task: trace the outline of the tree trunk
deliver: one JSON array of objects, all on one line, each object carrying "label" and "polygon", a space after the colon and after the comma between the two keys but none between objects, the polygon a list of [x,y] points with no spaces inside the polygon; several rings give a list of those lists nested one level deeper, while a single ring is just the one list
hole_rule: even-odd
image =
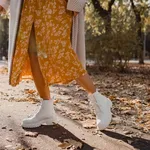
[{"label": "tree trunk", "polygon": [[142,21],[140,13],[137,9],[133,1],[134,0],[130,0],[132,9],[133,9],[136,19],[136,23],[138,24],[138,28],[137,32],[139,43],[140,48],[139,55],[139,64],[144,64],[144,50],[143,45],[144,47],[143,43],[142,32]]},{"label": "tree trunk", "polygon": [[111,32],[112,30],[111,24],[111,20],[112,6],[114,4],[115,0],[111,0],[108,4],[108,10],[106,10],[103,8],[102,7],[100,4],[101,3],[97,0],[92,0],[92,2],[96,11],[97,11],[100,17],[102,17],[102,18],[104,21],[105,26],[105,30],[106,34]]}]

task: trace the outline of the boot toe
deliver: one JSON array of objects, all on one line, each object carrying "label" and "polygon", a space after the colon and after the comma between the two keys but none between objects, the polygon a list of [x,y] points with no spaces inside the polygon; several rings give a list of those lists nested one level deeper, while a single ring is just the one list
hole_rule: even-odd
[{"label": "boot toe", "polygon": [[41,126],[41,123],[40,122],[36,122],[33,118],[26,118],[28,119],[24,119],[22,122],[22,127],[27,128],[33,128]]},{"label": "boot toe", "polygon": [[105,130],[109,125],[111,121],[111,119],[107,120],[100,121],[102,120],[97,119],[97,126],[99,130]]}]

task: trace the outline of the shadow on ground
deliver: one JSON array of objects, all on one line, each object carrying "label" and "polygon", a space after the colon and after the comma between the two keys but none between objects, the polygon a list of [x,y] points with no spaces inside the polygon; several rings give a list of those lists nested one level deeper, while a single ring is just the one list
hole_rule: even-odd
[{"label": "shadow on ground", "polygon": [[138,150],[150,150],[150,140],[145,139],[136,137],[132,137],[132,138],[129,137],[115,132],[109,131],[101,131],[108,136],[116,139],[121,140],[129,144]]},{"label": "shadow on ground", "polygon": [[56,126],[42,126],[37,128],[31,129],[23,129],[29,132],[38,132],[40,134],[48,136],[53,139],[55,139],[61,142],[62,143],[63,143],[65,139],[71,139],[76,141],[82,143],[82,148],[78,148],[77,150],[101,150],[96,148],[95,148],[89,145],[78,138],[66,129],[63,127],[59,125],[54,125]]}]

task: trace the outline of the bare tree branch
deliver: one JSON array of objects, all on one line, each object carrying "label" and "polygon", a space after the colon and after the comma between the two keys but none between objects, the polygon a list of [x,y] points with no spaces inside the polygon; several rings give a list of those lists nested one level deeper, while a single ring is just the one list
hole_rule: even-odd
[{"label": "bare tree branch", "polygon": [[130,0],[131,4],[131,7],[134,12],[134,13],[136,17],[136,21],[140,23],[141,21],[140,11],[138,11],[133,1],[134,0]]},{"label": "bare tree branch", "polygon": [[137,8],[135,5],[134,1],[132,0],[130,0],[131,4],[131,7],[134,13],[136,18],[136,22],[138,23],[138,27],[137,34],[139,38],[140,42],[139,45],[140,43],[141,49],[141,50],[139,54],[139,62],[140,64],[144,64],[144,60],[143,57],[144,59],[143,54],[143,46],[142,31],[142,27],[141,23],[142,21],[141,17],[141,13]]},{"label": "bare tree branch", "polygon": [[112,5],[114,4],[115,0],[111,0],[108,4],[108,11],[112,11]]},{"label": "bare tree branch", "polygon": [[131,7],[135,14],[136,15],[140,14],[139,13],[133,1],[134,0],[130,0],[131,4]]},{"label": "bare tree branch", "polygon": [[114,4],[115,0],[110,0],[110,2],[108,4],[108,10],[104,9],[101,5],[99,1],[100,0],[92,0],[92,2],[96,11],[98,12],[99,16],[103,18],[105,25],[105,29],[108,34],[111,30],[111,19],[112,5]]},{"label": "bare tree branch", "polygon": [[92,0],[92,2],[94,6],[94,7],[99,14],[102,18],[106,17],[107,12],[108,14],[107,10],[104,9],[100,4],[98,0]]}]

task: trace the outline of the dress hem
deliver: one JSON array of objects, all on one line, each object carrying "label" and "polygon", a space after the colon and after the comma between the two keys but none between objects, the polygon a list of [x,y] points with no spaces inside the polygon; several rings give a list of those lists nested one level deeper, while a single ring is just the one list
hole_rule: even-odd
[{"label": "dress hem", "polygon": [[[86,75],[84,74],[88,74],[87,73],[86,69],[85,71],[81,73],[77,76],[75,78],[71,78],[67,80],[63,81],[49,82],[47,82],[47,85],[50,86],[56,84],[68,84],[73,81],[79,78],[80,77]],[[34,81],[33,77],[30,75],[27,77],[22,77],[18,83],[14,84],[11,84],[9,81],[9,85],[13,86],[11,87],[16,87],[18,85],[23,81],[27,80],[31,80]]]}]

